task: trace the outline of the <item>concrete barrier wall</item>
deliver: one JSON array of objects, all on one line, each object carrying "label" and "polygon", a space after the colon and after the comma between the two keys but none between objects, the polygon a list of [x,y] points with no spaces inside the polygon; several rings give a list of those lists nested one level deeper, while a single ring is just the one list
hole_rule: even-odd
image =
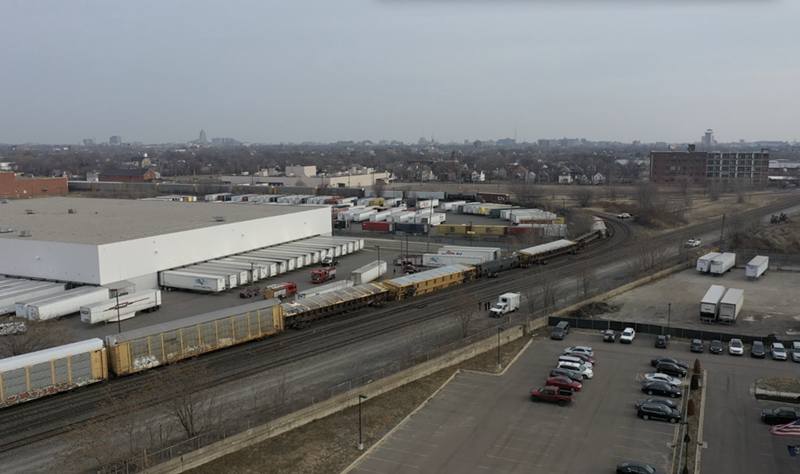
[{"label": "concrete barrier wall", "polygon": [[[143,472],[150,474],[177,474],[200,466],[206,463],[268,439],[358,404],[358,395],[363,394],[372,398],[456,364],[497,348],[498,340],[495,335],[453,352],[343,394],[332,398],[273,421],[268,424],[253,428],[153,467]],[[500,346],[523,337],[523,326],[519,326],[507,329],[500,333]],[[540,318],[534,321],[541,327],[547,324],[547,318]]]}]

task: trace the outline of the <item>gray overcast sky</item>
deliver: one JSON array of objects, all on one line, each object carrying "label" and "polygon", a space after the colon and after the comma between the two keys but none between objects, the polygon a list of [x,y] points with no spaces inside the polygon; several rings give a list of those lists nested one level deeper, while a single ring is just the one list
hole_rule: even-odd
[{"label": "gray overcast sky", "polygon": [[516,119],[518,140],[556,137],[681,142],[698,140],[706,128],[713,128],[718,141],[795,139],[800,107],[800,63],[798,59],[800,2],[788,0],[696,3],[688,1],[470,1],[190,0],[87,1],[2,0],[0,10],[0,143],[79,143],[84,137],[106,142],[111,135],[121,135],[124,141],[155,143],[194,140],[201,128],[211,137],[228,137],[255,142],[281,142],[396,139],[415,142],[423,134],[441,141],[513,137]]}]

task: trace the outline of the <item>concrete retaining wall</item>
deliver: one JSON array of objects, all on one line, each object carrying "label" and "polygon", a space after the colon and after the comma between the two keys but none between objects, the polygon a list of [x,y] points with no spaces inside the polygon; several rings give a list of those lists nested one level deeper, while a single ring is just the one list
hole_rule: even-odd
[{"label": "concrete retaining wall", "polygon": [[[498,340],[497,336],[493,336],[453,352],[343,394],[332,398],[276,420],[271,423],[248,430],[153,467],[143,472],[150,474],[178,474],[197,467],[211,461],[268,439],[358,404],[358,395],[363,394],[372,398],[486,352],[497,348]],[[499,344],[504,345],[523,336],[523,327],[519,326],[502,331]],[[540,318],[534,322],[541,327],[547,325],[547,318]]]}]

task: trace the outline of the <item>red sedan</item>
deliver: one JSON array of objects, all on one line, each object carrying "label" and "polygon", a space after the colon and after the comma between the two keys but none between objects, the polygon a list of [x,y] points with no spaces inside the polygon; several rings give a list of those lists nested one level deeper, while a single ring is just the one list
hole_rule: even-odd
[{"label": "red sedan", "polygon": [[556,376],[547,378],[546,383],[547,386],[555,386],[563,390],[580,391],[582,387],[581,383],[564,376]]}]

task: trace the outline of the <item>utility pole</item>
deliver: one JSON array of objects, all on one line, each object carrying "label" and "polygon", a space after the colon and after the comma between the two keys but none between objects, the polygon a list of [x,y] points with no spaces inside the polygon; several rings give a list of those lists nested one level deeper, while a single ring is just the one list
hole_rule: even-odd
[{"label": "utility pole", "polygon": [[723,242],[724,227],[725,219],[725,215],[723,212],[722,220],[722,224],[720,232],[720,250],[722,250]]}]

